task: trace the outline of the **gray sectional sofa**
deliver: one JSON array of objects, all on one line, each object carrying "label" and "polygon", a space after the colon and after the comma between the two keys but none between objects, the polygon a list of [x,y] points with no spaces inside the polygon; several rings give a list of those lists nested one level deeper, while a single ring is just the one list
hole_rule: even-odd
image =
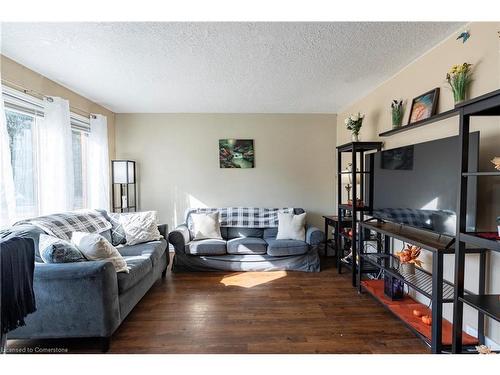
[{"label": "gray sectional sofa", "polygon": [[[276,240],[277,227],[238,227],[221,225],[221,231],[222,239],[193,240],[193,234],[189,227],[190,214],[196,213],[199,209],[189,209],[186,213],[185,223],[179,226],[169,233],[169,242],[175,247],[175,254],[172,267],[172,271],[255,271],[288,270],[312,272],[318,272],[320,268],[320,261],[318,253],[318,247],[324,240],[324,234],[321,230],[306,224],[306,236],[305,241],[293,240]],[[293,213],[297,214],[304,213],[303,209],[295,208]],[[215,208],[203,210],[224,210]]]},{"label": "gray sectional sofa", "polygon": [[[62,338],[99,338],[102,342],[102,350],[107,352],[110,337],[145,294],[161,276],[165,275],[169,260],[167,237],[167,225],[160,225],[158,228],[163,237],[159,240],[130,246],[118,247],[118,250],[125,259],[130,269],[129,273],[117,273],[112,263],[105,261],[89,261],[70,263],[44,263],[37,252],[34,276],[34,286],[37,311],[27,317],[25,326],[8,333],[8,339],[39,339]],[[42,230],[30,224],[23,224],[9,229],[3,236],[15,236],[32,238],[38,252],[38,241]],[[111,229],[106,233],[101,233],[104,237],[111,238]],[[109,220],[106,212],[101,212]]]}]

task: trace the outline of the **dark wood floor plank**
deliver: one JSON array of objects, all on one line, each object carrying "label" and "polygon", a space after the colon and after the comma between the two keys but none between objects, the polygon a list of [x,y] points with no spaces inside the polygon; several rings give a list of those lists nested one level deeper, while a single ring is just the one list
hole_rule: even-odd
[{"label": "dark wood floor plank", "polygon": [[[131,313],[112,337],[110,353],[429,353],[428,348],[399,321],[367,294],[359,295],[351,285],[351,280],[348,274],[339,275],[328,260],[323,266],[323,271],[319,273],[286,272],[218,273],[169,273],[166,279],[158,281]],[[9,347],[37,346],[42,347],[67,347],[71,353],[99,352],[99,345],[91,340],[65,340],[9,341]]]}]

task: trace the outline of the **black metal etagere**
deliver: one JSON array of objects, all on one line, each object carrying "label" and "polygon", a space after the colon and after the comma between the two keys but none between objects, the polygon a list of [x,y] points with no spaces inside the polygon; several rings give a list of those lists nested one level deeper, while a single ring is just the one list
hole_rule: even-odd
[{"label": "black metal etagere", "polygon": [[[466,243],[472,244],[493,251],[500,252],[500,241],[486,238],[477,233],[468,233],[466,229],[467,185],[468,178],[476,178],[481,176],[500,177],[500,172],[468,172],[468,159],[470,124],[470,118],[474,116],[500,116],[500,89],[492,92],[459,104],[455,107],[459,112],[459,136],[460,144],[459,155],[461,162],[461,168],[459,172],[459,179],[457,205],[457,239],[455,247],[455,268],[453,324],[453,353],[461,353],[463,349],[462,344],[463,304],[467,304],[477,310],[479,323],[478,331],[481,333],[484,326],[484,315],[500,322],[500,295],[487,295],[485,290],[480,288],[477,295],[464,294],[465,261]],[[479,337],[480,341],[484,341],[484,337]]]},{"label": "black metal etagere", "polygon": [[[339,228],[339,234],[336,245],[337,261],[338,272],[342,273],[342,259],[344,255],[344,247],[342,243],[347,240],[351,242],[352,254],[351,268],[352,274],[352,285],[356,287],[356,266],[358,239],[358,222],[363,220],[365,214],[371,210],[373,198],[372,196],[373,188],[373,173],[368,171],[373,171],[373,167],[365,172],[364,157],[366,152],[373,151],[380,151],[383,144],[382,142],[350,142],[337,147],[337,193]],[[342,176],[345,172],[342,171],[342,154],[346,154],[350,156],[352,189],[352,204],[342,203]],[[347,222],[347,226],[344,226],[344,218],[349,211],[352,216],[352,220]],[[370,186],[369,190],[369,196],[365,198],[365,177]],[[360,175],[360,190],[358,197],[357,180],[357,175]],[[346,235],[345,229],[351,229],[351,235]],[[363,202],[362,206],[357,205],[359,199]],[[359,158],[359,172],[358,169],[358,156]]]},{"label": "black metal etagere", "polygon": [[[440,353],[451,350],[450,345],[444,345],[442,337],[443,327],[442,311],[444,303],[453,303],[455,287],[452,283],[444,279],[443,274],[444,256],[454,254],[453,246],[455,238],[437,234],[399,224],[372,219],[360,223],[360,233],[359,266],[357,277],[358,292],[362,290],[362,273],[359,269],[364,269],[364,264],[368,263],[381,269],[384,273],[400,280],[406,285],[429,299],[432,307],[432,323],[430,339],[418,334],[431,348],[431,353]],[[410,274],[401,271],[399,258],[391,253],[391,243],[392,239],[416,245],[432,253],[432,273],[420,267],[415,267],[415,272]],[[484,290],[486,261],[484,249],[476,248],[467,248],[463,253],[480,255],[480,272],[479,288]],[[367,252],[364,243],[363,235],[367,232],[375,232],[379,235],[383,236],[383,240],[378,243],[377,252]],[[482,328],[478,330],[480,336],[485,336]],[[465,291],[467,297],[471,295],[471,291]],[[406,325],[413,330],[412,326],[403,320]]]}]

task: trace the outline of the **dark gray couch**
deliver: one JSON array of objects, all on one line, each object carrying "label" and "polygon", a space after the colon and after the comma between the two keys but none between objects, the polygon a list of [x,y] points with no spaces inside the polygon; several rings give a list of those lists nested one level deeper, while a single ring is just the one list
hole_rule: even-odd
[{"label": "dark gray couch", "polygon": [[[34,283],[37,311],[26,318],[26,325],[7,334],[9,339],[87,338],[101,338],[103,351],[107,351],[110,337],[135,306],[158,279],[165,274],[169,262],[168,245],[165,239],[145,243],[117,248],[125,259],[130,269],[130,273],[116,273],[113,264],[107,261],[90,261],[71,263],[45,264],[37,253],[35,266]],[[10,228],[9,235],[33,238],[37,252],[39,236],[44,231],[32,225],[26,224]],[[162,236],[166,239],[168,231],[166,224],[158,227]],[[106,238],[111,238],[111,233],[102,233]]]},{"label": "dark gray couch", "polygon": [[[193,236],[189,229],[187,224],[189,217],[197,209],[189,209],[186,214],[186,222],[169,233],[169,242],[175,247],[175,254],[172,267],[172,271],[257,271],[288,270],[312,272],[320,272],[320,261],[318,253],[318,247],[324,240],[324,232],[307,224],[305,241],[289,240],[276,240],[277,228],[221,227],[222,240],[213,239],[193,241]],[[304,209],[294,208],[295,214],[303,213]]]}]

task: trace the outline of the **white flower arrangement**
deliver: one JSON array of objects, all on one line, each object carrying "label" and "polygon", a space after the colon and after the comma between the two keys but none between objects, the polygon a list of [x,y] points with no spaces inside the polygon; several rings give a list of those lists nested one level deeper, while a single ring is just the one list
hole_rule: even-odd
[{"label": "white flower arrangement", "polygon": [[360,130],[361,129],[363,120],[365,116],[364,114],[358,112],[357,114],[352,114],[344,120],[347,129],[352,131],[353,134],[358,135]]}]

